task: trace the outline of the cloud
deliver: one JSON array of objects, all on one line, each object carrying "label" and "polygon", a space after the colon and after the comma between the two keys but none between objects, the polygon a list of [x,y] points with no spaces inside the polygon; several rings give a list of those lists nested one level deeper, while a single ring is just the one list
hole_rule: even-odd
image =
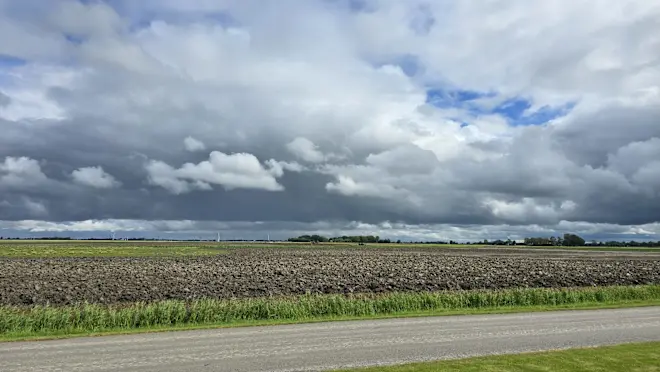
[{"label": "cloud", "polygon": [[161,237],[188,239],[195,238],[216,239],[218,231],[223,239],[265,239],[268,235],[273,239],[283,239],[304,234],[318,234],[326,236],[359,235],[374,235],[395,240],[400,239],[407,241],[445,241],[454,240],[459,242],[504,239],[520,240],[532,236],[559,236],[568,230],[591,240],[599,237],[605,239],[646,241],[660,238],[660,224],[628,225],[597,224],[563,221],[553,225],[505,225],[408,224],[386,221],[376,224],[371,224],[355,221],[334,222],[330,221],[317,221],[313,223],[286,222],[236,221],[149,220],[111,219],[113,220],[92,220],[53,222],[39,220],[5,221],[0,223],[0,230],[19,236],[50,236],[63,233],[81,237],[106,237],[114,230],[119,236],[134,237],[147,237],[157,235]]},{"label": "cloud", "polygon": [[101,37],[114,34],[125,27],[125,22],[108,4],[101,2],[94,2],[86,4],[75,1],[67,1],[56,7],[54,12],[49,15],[47,22],[59,30],[63,32],[71,38]]},{"label": "cloud", "polygon": [[307,162],[316,163],[320,163],[325,161],[326,157],[317,147],[314,143],[307,139],[302,137],[297,137],[286,145],[287,149],[294,155],[300,159]]},{"label": "cloud", "polygon": [[15,67],[8,72],[5,79],[0,78],[0,82],[8,79],[11,84],[0,84],[7,98],[3,99],[6,104],[0,108],[0,117],[13,122],[24,120],[64,119],[66,115],[63,109],[48,94],[49,89],[66,86],[74,80],[77,73],[68,68],[52,65],[33,64]]},{"label": "cloud", "polygon": [[118,187],[122,184],[111,175],[104,171],[102,167],[97,166],[95,167],[84,167],[73,171],[71,175],[73,181],[81,185],[87,186],[100,189],[105,189]]},{"label": "cloud", "polygon": [[1,92],[0,93],[0,108],[8,106],[11,102],[11,98],[5,94]]},{"label": "cloud", "polygon": [[270,173],[274,176],[278,178],[284,174],[284,170],[291,172],[298,172],[296,173],[302,172],[308,170],[307,168],[296,162],[277,161],[273,159],[268,159],[265,163],[268,167]]},{"label": "cloud", "polygon": [[[427,231],[432,225],[452,234],[451,226],[464,226],[455,235],[520,231],[531,233],[539,226],[560,229],[587,223],[594,235],[615,230],[648,231],[660,215],[659,177],[660,118],[660,10],[652,1],[553,1],[541,5],[526,1],[454,2],[417,0],[362,2],[361,7],[344,1],[272,2],[136,1],[88,2],[70,0],[42,3],[32,0],[18,4],[0,3],[0,200],[12,203],[0,209],[1,221],[41,220],[56,224],[80,221],[126,221],[148,227],[148,221],[191,221],[190,228],[204,220],[282,223],[282,231],[298,231],[319,221],[377,226],[396,220],[412,231]],[[111,186],[98,195],[98,189],[71,179],[78,171]],[[45,205],[47,214],[35,215],[21,199]]]},{"label": "cloud", "polygon": [[24,198],[23,201],[24,204],[26,209],[33,215],[37,217],[43,217],[48,214],[48,212],[47,208],[43,203],[29,199],[30,198]]},{"label": "cloud", "polygon": [[381,184],[370,182],[357,182],[350,177],[339,175],[336,182],[331,182],[326,184],[326,190],[339,193],[346,196],[364,196],[373,197],[392,198],[404,196],[406,192],[387,184]]},{"label": "cloud", "polygon": [[0,165],[0,187],[19,188],[26,188],[36,186],[47,181],[47,177],[42,171],[40,164],[36,160],[25,157],[13,157],[7,156]]},{"label": "cloud", "polygon": [[371,165],[385,170],[392,173],[401,174],[427,174],[431,172],[440,164],[437,160],[436,156],[431,150],[425,150],[414,144],[406,144],[378,153],[367,155],[366,162]]},{"label": "cloud", "polygon": [[191,152],[202,151],[206,149],[206,147],[204,143],[190,136],[189,136],[184,139],[184,146],[187,151]]},{"label": "cloud", "polygon": [[530,220],[545,220],[551,222],[561,220],[562,212],[571,211],[576,208],[576,203],[570,200],[567,200],[560,203],[550,204],[542,204],[531,198],[524,198],[520,201],[509,202],[495,199],[487,200],[484,203],[491,211],[495,216],[504,220],[512,221],[518,223],[523,223]]},{"label": "cloud", "polygon": [[269,191],[284,191],[283,187],[275,179],[282,176],[282,168],[278,165],[276,169],[272,164],[270,168],[264,167],[254,155],[245,153],[226,154],[218,151],[214,151],[210,153],[208,161],[203,161],[197,164],[187,163],[176,169],[160,161],[150,161],[146,167],[151,183],[163,187],[175,194],[186,193],[194,189],[211,190],[211,184],[221,185],[225,190],[231,190],[239,188],[252,189],[259,189]]}]

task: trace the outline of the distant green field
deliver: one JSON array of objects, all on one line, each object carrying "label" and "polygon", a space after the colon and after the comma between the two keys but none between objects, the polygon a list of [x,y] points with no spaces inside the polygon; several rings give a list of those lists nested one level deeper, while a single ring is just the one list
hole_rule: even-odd
[{"label": "distant green field", "polygon": [[0,257],[27,258],[50,257],[129,257],[174,256],[197,256],[221,254],[234,249],[308,248],[323,249],[359,248],[364,249],[413,249],[417,250],[452,249],[476,249],[483,248],[507,250],[519,249],[605,251],[609,252],[622,251],[651,252],[660,252],[660,248],[630,247],[543,247],[521,246],[497,246],[452,244],[419,244],[407,243],[371,244],[359,245],[355,243],[322,243],[318,244],[283,242],[244,242],[150,241],[74,240],[1,240],[0,245]]},{"label": "distant green field", "polygon": [[136,244],[132,242],[115,243],[111,242],[99,242],[55,243],[38,241],[19,243],[14,242],[8,243],[0,242],[0,257],[23,258],[58,257],[147,257],[170,256],[192,256],[213,255],[226,253],[225,247],[218,245],[187,244],[181,243],[172,245],[168,244]]},{"label": "distant green field", "polygon": [[508,246],[504,245],[496,246],[492,245],[476,244],[471,245],[465,244],[423,244],[403,243],[399,244],[393,243],[385,244],[369,244],[365,246],[368,248],[380,247],[397,248],[417,248],[421,249],[428,248],[473,248],[471,249],[484,248],[501,249],[505,250],[510,249],[524,249],[547,250],[568,250],[591,251],[607,251],[605,252],[618,251],[645,252],[660,252],[660,247],[609,247],[605,246],[601,247],[583,246],[574,247],[562,246],[528,246],[522,245]]},{"label": "distant green field", "polygon": [[397,366],[353,369],[334,372],[450,372],[505,372],[546,371],[577,372],[625,372],[629,371],[642,372],[660,372],[660,342],[626,344],[594,348],[583,348],[546,352],[517,354],[471,358],[457,360],[419,363]]}]

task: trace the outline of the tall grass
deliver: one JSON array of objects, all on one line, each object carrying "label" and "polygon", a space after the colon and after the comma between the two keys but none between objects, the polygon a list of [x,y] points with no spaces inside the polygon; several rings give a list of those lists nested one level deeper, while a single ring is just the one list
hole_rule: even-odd
[{"label": "tall grass", "polygon": [[251,321],[279,320],[284,321],[302,321],[322,318],[343,317],[363,317],[414,313],[524,307],[547,307],[592,304],[615,304],[640,301],[660,300],[660,285],[546,289],[533,288],[521,289],[428,292],[416,293],[393,293],[378,295],[310,295],[280,298],[276,297],[230,300],[205,299],[190,301],[169,300],[150,303],[137,303],[114,305],[86,304],[61,307],[38,306],[28,308],[0,306],[0,335],[16,335],[33,336],[57,334],[68,334],[190,325],[223,324]]}]

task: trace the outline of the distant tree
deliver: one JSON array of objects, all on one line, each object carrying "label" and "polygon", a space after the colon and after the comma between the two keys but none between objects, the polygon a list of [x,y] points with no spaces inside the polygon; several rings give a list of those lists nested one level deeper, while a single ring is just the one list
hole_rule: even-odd
[{"label": "distant tree", "polygon": [[311,240],[311,241],[316,242],[327,242],[329,239],[325,237],[320,235],[315,234],[310,236]]},{"label": "distant tree", "polygon": [[526,238],[524,239],[524,243],[525,245],[536,246],[549,246],[556,245],[556,239],[558,238],[548,237],[529,237],[531,238]]},{"label": "distant tree", "polygon": [[382,239],[378,236],[369,235],[359,236],[343,236],[327,238],[327,237],[315,234],[313,235],[303,235],[296,237],[288,239],[288,241],[295,242],[333,242],[356,243],[389,243],[392,241],[389,239]]},{"label": "distant tree", "polygon": [[585,244],[585,240],[581,237],[575,234],[569,233],[565,233],[563,237],[563,245],[566,246],[584,246]]},{"label": "distant tree", "polygon": [[288,241],[295,242],[327,242],[328,238],[318,235],[314,234],[316,235],[302,235],[298,237],[293,238],[289,238]]}]

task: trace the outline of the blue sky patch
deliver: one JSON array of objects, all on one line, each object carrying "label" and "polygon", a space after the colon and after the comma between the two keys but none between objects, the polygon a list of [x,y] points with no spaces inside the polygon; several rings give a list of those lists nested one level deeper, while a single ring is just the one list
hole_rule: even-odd
[{"label": "blue sky patch", "polygon": [[544,106],[534,112],[528,113],[526,111],[532,107],[532,101],[521,97],[516,97],[508,99],[491,109],[487,109],[473,101],[483,98],[497,97],[497,94],[492,92],[483,92],[467,90],[448,90],[435,88],[427,90],[427,103],[440,108],[455,108],[467,111],[470,116],[477,117],[483,115],[490,115],[495,114],[500,115],[507,119],[510,124],[515,126],[524,125],[538,125],[543,124],[558,117],[564,116],[575,106],[575,102],[570,102],[557,107]]},{"label": "blue sky patch", "polygon": [[0,54],[0,69],[8,69],[10,68],[22,66],[26,64],[28,62],[24,59],[12,56]]},{"label": "blue sky patch", "polygon": [[494,93],[490,93],[467,90],[455,90],[433,89],[429,89],[427,92],[426,102],[440,108],[450,108],[454,107],[459,108],[468,108],[471,106],[468,102],[481,98],[496,96]]},{"label": "blue sky patch", "polygon": [[532,113],[526,115],[526,112],[532,105],[530,101],[522,98],[515,98],[506,101],[493,109],[491,113],[499,114],[507,118],[512,125],[540,125],[558,117],[566,115],[575,105],[575,103],[570,103],[557,107],[544,106]]},{"label": "blue sky patch", "polygon": [[68,42],[78,45],[83,43],[85,40],[83,37],[75,35],[69,34],[64,34],[65,37]]},{"label": "blue sky patch", "polygon": [[523,116],[514,121],[514,124],[519,125],[537,125],[545,123],[559,117],[564,116],[570,112],[576,103],[572,102],[561,106],[557,107],[544,106],[532,114],[527,116]]},{"label": "blue sky patch", "polygon": [[521,118],[525,111],[531,107],[531,103],[527,100],[520,98],[513,98],[505,101],[493,109],[492,112],[512,119],[517,120]]}]

